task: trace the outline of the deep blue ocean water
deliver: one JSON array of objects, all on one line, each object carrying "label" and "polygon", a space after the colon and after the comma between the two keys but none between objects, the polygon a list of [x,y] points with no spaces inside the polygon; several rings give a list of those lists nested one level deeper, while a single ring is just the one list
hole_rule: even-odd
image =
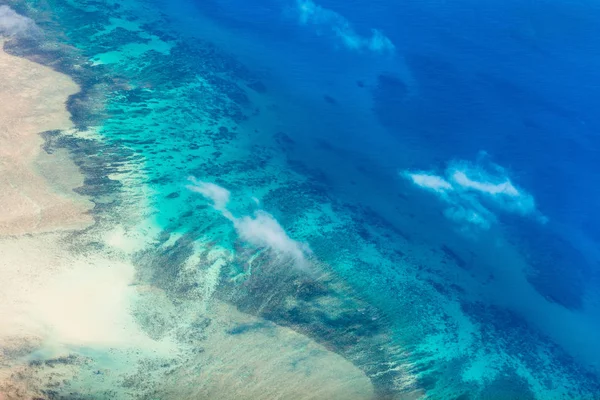
[{"label": "deep blue ocean water", "polygon": [[[74,114],[80,127],[95,126],[112,153],[105,167],[113,173],[121,158],[135,161],[136,172],[120,186],[144,187],[143,194],[123,201],[148,203],[143,215],[157,231],[162,250],[148,248],[137,255],[143,277],[175,297],[187,294],[178,268],[191,256],[194,242],[210,243],[228,249],[234,257],[215,293],[242,311],[294,329],[348,359],[368,376],[380,398],[488,399],[592,399],[600,397],[600,211],[600,118],[596,109],[600,102],[600,6],[590,1],[432,1],[242,0],[86,2],[51,0],[50,10],[71,44],[93,63],[83,89],[100,90],[94,76],[103,76],[107,109],[96,119]],[[97,207],[99,218],[110,219],[114,209]]]},{"label": "deep blue ocean water", "polygon": [[[249,5],[234,1],[169,3],[168,11],[182,22],[183,31],[192,36],[211,37],[253,68],[266,70],[274,84],[304,107],[304,129],[296,127],[291,138],[300,141],[315,141],[319,150],[307,150],[295,155],[305,164],[321,170],[335,196],[369,206],[397,228],[411,231],[396,218],[390,205],[398,203],[400,170],[443,170],[454,162],[469,162],[473,168],[502,168],[500,181],[506,176],[535,199],[536,214],[543,215],[543,223],[536,217],[514,216],[511,210],[495,219],[492,234],[475,227],[463,247],[476,249],[481,243],[471,235],[502,235],[503,240],[515,241],[533,266],[527,279],[543,297],[570,310],[586,309],[586,293],[594,292],[598,274],[598,213],[595,209],[600,192],[595,184],[600,170],[598,123],[594,105],[598,103],[597,69],[598,65],[598,6],[590,2],[569,4],[552,1],[487,3],[459,2],[354,2],[270,1]],[[347,188],[358,169],[369,182],[355,190]],[[386,38],[383,46],[370,46],[374,29]],[[212,23],[207,27],[197,22],[193,12],[199,12]],[[501,289],[507,297],[516,289],[509,284]],[[589,313],[598,316],[598,310],[589,303]],[[232,33],[220,40],[221,29]],[[445,224],[434,217],[429,224]],[[426,204],[433,209],[442,205]]]}]

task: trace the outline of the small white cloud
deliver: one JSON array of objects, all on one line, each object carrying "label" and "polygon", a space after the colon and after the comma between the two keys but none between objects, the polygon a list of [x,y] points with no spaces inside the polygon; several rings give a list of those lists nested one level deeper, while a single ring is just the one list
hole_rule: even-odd
[{"label": "small white cloud", "polygon": [[498,165],[493,165],[494,172],[490,173],[481,166],[463,162],[452,164],[447,172],[450,175],[455,187],[458,186],[461,190],[473,192],[477,193],[494,203],[500,208],[506,211],[513,212],[523,215],[530,215],[536,211],[535,199],[529,194],[515,187],[511,181],[507,176],[507,172]]},{"label": "small white cloud", "polygon": [[230,199],[230,192],[226,189],[213,183],[200,181],[192,177],[188,178],[193,184],[187,186],[189,190],[202,194],[205,197],[212,200],[214,208],[222,212],[225,217],[233,221],[235,219],[227,209],[227,205]]},{"label": "small white cloud", "polygon": [[188,189],[201,194],[206,198],[211,200],[215,209],[219,211],[228,219],[232,222],[240,238],[244,241],[254,246],[264,248],[268,248],[276,252],[293,260],[296,266],[303,268],[307,267],[309,264],[307,257],[310,253],[310,249],[306,244],[296,241],[289,236],[275,218],[270,214],[262,210],[258,210],[252,215],[248,215],[240,217],[235,217],[227,208],[230,198],[230,192],[226,189],[215,184],[198,180],[190,177],[190,181],[194,184],[188,185]]},{"label": "small white cloud", "polygon": [[39,33],[39,29],[36,25],[33,20],[19,14],[9,7],[5,5],[0,5],[0,35],[5,36],[26,36]]},{"label": "small white cloud", "polygon": [[451,178],[458,184],[464,188],[476,190],[493,196],[498,195],[504,195],[512,197],[518,197],[520,194],[509,180],[496,184],[488,182],[483,182],[475,181],[469,178],[464,171],[455,171]]},{"label": "small white cloud", "polygon": [[413,183],[420,187],[434,191],[440,193],[450,190],[452,190],[452,185],[440,176],[430,174],[422,172],[418,173],[410,173],[406,172],[405,176],[413,181]]},{"label": "small white cloud", "polygon": [[290,238],[281,226],[273,216],[259,209],[253,216],[245,216],[235,220],[234,225],[241,239],[257,247],[265,247],[273,249],[292,258],[299,267],[307,267],[306,254],[310,252],[307,245],[298,242]]},{"label": "small white cloud", "polygon": [[324,8],[310,0],[296,0],[296,8],[300,24],[305,25],[314,25],[319,33],[325,29],[330,30],[331,34],[341,42],[344,46],[350,50],[360,51],[367,50],[379,54],[392,53],[395,51],[395,47],[391,40],[380,31],[374,29],[371,36],[364,36],[357,33],[346,18],[332,10]]},{"label": "small white cloud", "polygon": [[451,163],[442,175],[429,172],[417,172],[405,171],[401,174],[417,186],[436,194],[440,200],[447,204],[444,214],[447,218],[455,222],[463,224],[463,228],[474,227],[481,229],[489,229],[497,220],[496,212],[512,213],[524,216],[532,216],[542,223],[548,222],[546,218],[537,211],[533,196],[514,185],[503,168],[494,164],[489,164],[485,166],[480,163],[475,164],[467,161],[456,161]]}]

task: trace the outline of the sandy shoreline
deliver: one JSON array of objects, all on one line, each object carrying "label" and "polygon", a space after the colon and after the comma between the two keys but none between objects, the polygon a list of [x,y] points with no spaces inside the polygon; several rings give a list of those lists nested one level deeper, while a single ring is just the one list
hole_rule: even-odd
[{"label": "sandy shoreline", "polygon": [[73,127],[65,104],[69,96],[79,91],[78,85],[69,77],[44,66],[7,54],[2,48],[4,43],[0,40],[0,124],[0,236],[84,228],[92,223],[92,217],[85,213],[92,207],[92,203],[74,193],[73,189],[83,184],[83,177],[66,153],[45,154],[41,148],[43,140],[39,133],[51,130],[64,130]]}]

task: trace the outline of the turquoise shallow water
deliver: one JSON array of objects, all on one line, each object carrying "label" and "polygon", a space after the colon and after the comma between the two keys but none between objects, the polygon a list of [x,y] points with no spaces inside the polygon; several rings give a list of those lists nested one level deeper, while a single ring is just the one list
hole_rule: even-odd
[{"label": "turquoise shallow water", "polygon": [[[260,320],[228,330],[231,336],[272,329],[272,324],[288,327],[350,361],[371,380],[375,398],[490,399],[595,399],[600,390],[597,372],[598,293],[589,282],[597,282],[588,258],[565,238],[554,235],[558,225],[548,225],[545,209],[531,210],[527,171],[514,177],[496,162],[507,160],[482,153],[480,144],[466,146],[451,158],[431,144],[468,112],[446,102],[475,98],[495,83],[486,80],[475,92],[436,93],[439,83],[462,73],[446,67],[432,54],[401,57],[380,53],[373,62],[369,40],[359,55],[327,43],[331,35],[322,26],[313,37],[296,27],[280,29],[280,38],[264,39],[273,33],[247,24],[245,11],[261,21],[274,22],[269,8],[231,11],[227,3],[215,4],[51,0],[47,2],[16,2],[11,6],[36,20],[43,29],[74,48],[56,52],[23,40],[12,51],[41,57],[76,78],[84,90],[68,103],[79,130],[93,130],[93,139],[75,138],[58,133],[48,134],[49,146],[69,148],[88,178],[81,192],[94,199],[97,224],[78,242],[87,250],[108,247],[99,237],[127,248],[135,264],[137,284],[159,288],[172,303],[185,309],[212,297]],[[112,398],[220,398],[149,390],[150,385],[175,384],[161,365],[148,377],[128,376],[129,387],[139,378],[139,387]],[[95,375],[82,375],[51,390],[55,398],[111,398],[105,389],[92,390]],[[191,384],[214,359],[190,359],[174,375]],[[102,351],[74,349],[117,374],[123,361]],[[151,312],[136,314],[139,324],[158,337],[173,335]],[[435,98],[448,106],[438,121],[425,127],[422,111]],[[314,25],[326,20],[345,27],[341,17],[325,13]],[[398,138],[397,124],[421,132]],[[192,323],[198,326],[221,317],[208,314]],[[278,60],[277,55],[293,45],[299,49]],[[428,99],[404,106],[407,99],[421,95]],[[198,343],[217,347],[197,332]],[[214,252],[227,254],[216,268]],[[140,308],[163,307],[146,299]],[[171,325],[187,324],[175,315]],[[250,365],[242,356],[233,364]],[[460,140],[439,147],[459,147]]]}]

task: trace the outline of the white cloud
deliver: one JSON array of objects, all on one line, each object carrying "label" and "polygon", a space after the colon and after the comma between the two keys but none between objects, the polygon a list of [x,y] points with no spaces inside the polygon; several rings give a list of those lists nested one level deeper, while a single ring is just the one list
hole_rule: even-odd
[{"label": "white cloud", "polygon": [[212,200],[214,208],[222,212],[225,217],[233,221],[235,219],[231,213],[226,209],[230,199],[230,192],[226,189],[213,183],[200,181],[190,176],[189,180],[194,184],[186,186],[191,190],[201,194],[208,199]]},{"label": "white cloud", "polygon": [[292,239],[274,217],[270,214],[262,210],[258,210],[252,215],[248,215],[240,217],[236,217],[231,213],[227,207],[230,199],[230,192],[226,189],[215,184],[198,180],[194,178],[190,178],[192,184],[187,186],[191,190],[201,194],[206,198],[211,200],[215,209],[219,211],[228,219],[232,222],[240,239],[254,246],[262,248],[268,248],[283,256],[288,257],[293,261],[296,266],[304,268],[309,265],[307,258],[311,253],[309,247],[305,244]]},{"label": "white cloud", "polygon": [[520,195],[518,191],[509,180],[497,184],[486,182],[475,181],[468,177],[464,171],[457,170],[453,173],[452,178],[457,184],[467,189],[471,189],[494,196],[497,195],[504,195],[512,197],[517,197]]},{"label": "white cloud", "polygon": [[9,7],[5,5],[0,5],[0,35],[5,36],[18,36],[29,35],[39,33],[39,29],[32,20],[17,13]]},{"label": "white cloud", "polygon": [[324,8],[310,0],[296,0],[296,8],[298,15],[299,22],[303,25],[313,25],[319,33],[324,29],[329,30],[332,35],[342,44],[347,48],[351,50],[361,51],[366,50],[377,53],[394,53],[395,47],[391,40],[387,37],[379,30],[373,29],[370,36],[364,36],[357,33],[346,18],[332,10]]},{"label": "white cloud", "polygon": [[412,180],[414,184],[425,189],[431,190],[438,193],[442,193],[449,190],[452,190],[453,188],[451,184],[441,177],[424,172],[412,173],[407,172],[403,175]]},{"label": "white cloud", "polygon": [[306,254],[310,253],[308,246],[291,239],[273,216],[259,209],[253,216],[245,216],[234,221],[234,225],[241,239],[257,247],[267,247],[289,256],[295,261],[298,266],[307,267]]},{"label": "white cloud", "polygon": [[503,168],[494,164],[473,163],[466,161],[456,161],[451,163],[442,174],[421,171],[417,172],[406,171],[402,172],[403,176],[417,186],[436,194],[447,205],[444,214],[448,219],[461,224],[464,229],[475,227],[481,229],[489,229],[498,219],[496,213],[510,213],[534,217],[541,223],[545,223],[547,219],[537,211],[534,199],[532,195],[514,185]]},{"label": "white cloud", "polygon": [[529,215],[536,212],[536,208],[535,201],[532,195],[515,187],[507,175],[506,171],[498,165],[492,165],[493,172],[489,172],[480,165],[476,165],[466,162],[452,163],[447,172],[453,183],[453,187],[465,192],[475,193],[494,203],[498,207],[506,211],[512,212],[523,215]]}]

